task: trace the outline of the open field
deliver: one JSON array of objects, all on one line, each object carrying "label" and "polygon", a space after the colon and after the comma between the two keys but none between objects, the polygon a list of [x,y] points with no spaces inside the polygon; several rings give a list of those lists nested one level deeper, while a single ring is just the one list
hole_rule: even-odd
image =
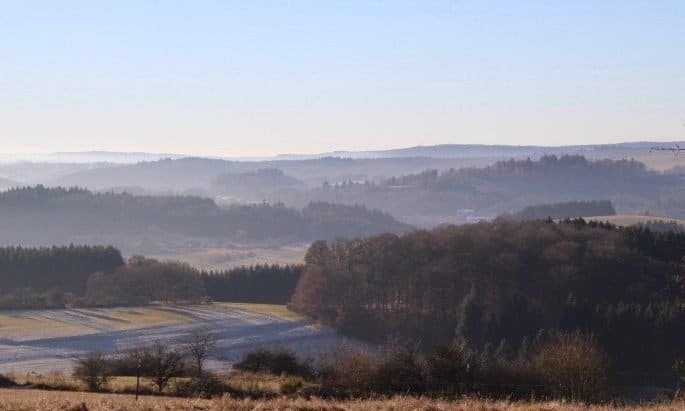
[{"label": "open field", "polygon": [[[632,155],[628,158],[633,158],[638,161],[644,163],[648,168],[659,171],[663,171],[678,167],[685,165],[685,163],[682,156],[677,156],[670,152],[656,151],[646,151],[645,153]],[[667,145],[664,147],[670,147],[674,145]],[[662,145],[654,145],[657,146],[664,146]]]},{"label": "open field", "polygon": [[591,220],[607,222],[620,226],[629,226],[652,221],[665,222],[675,222],[685,228],[685,220],[666,217],[623,214],[625,215],[601,216],[585,217],[584,220]]},{"label": "open field", "polygon": [[199,269],[206,270],[224,270],[242,266],[246,266],[260,264],[302,264],[309,245],[289,245],[271,248],[249,247],[217,248],[209,248],[201,250],[188,252],[179,252],[171,254],[156,255],[150,256],[162,260],[175,260],[185,262]]},{"label": "open field", "polygon": [[162,306],[127,308],[44,310],[0,310],[0,373],[11,373],[18,376],[29,373],[48,374],[55,371],[68,372],[73,365],[73,358],[85,352],[97,350],[109,353],[114,353],[160,341],[172,345],[177,344],[187,335],[199,329],[212,331],[217,339],[217,357],[207,365],[218,371],[229,370],[231,363],[239,359],[245,351],[261,346],[275,347],[288,345],[303,355],[314,357],[323,352],[353,342],[331,331],[320,329],[287,310],[284,306],[245,304],[224,304],[185,306]]},{"label": "open field", "polygon": [[461,411],[469,410],[492,411],[576,411],[584,410],[595,411],[625,410],[666,411],[685,409],[685,404],[680,402],[650,405],[618,407],[606,405],[588,406],[584,404],[553,402],[518,402],[475,400],[469,399],[450,402],[446,401],[407,397],[397,397],[389,399],[369,400],[334,401],[280,398],[272,400],[239,400],[226,397],[211,400],[156,397],[142,397],[136,402],[132,395],[82,393],[78,392],[68,392],[0,389],[0,410],[26,411],[31,410],[41,411],[54,410],[126,411],[133,410],[196,410],[217,411],[284,410],[353,411],[372,410],[383,411],[387,410],[400,411],[428,410]]}]

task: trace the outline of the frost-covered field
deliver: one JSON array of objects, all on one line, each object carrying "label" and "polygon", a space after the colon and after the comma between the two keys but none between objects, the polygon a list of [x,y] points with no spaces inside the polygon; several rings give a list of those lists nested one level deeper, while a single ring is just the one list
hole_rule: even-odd
[{"label": "frost-covered field", "polygon": [[230,368],[230,364],[240,358],[245,351],[261,346],[275,347],[288,346],[307,356],[314,356],[341,346],[354,343],[328,330],[322,330],[293,315],[288,315],[284,307],[245,305],[214,304],[190,306],[163,306],[135,308],[32,310],[0,311],[0,373],[24,374],[29,373],[69,372],[73,365],[73,359],[80,354],[95,350],[110,353],[120,352],[157,341],[173,345],[178,344],[186,336],[198,330],[211,331],[217,337],[216,356],[209,365],[218,370]]}]

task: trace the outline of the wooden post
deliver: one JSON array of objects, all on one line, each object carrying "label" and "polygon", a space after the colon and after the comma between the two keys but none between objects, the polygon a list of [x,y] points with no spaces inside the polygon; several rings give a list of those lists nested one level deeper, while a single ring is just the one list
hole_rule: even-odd
[{"label": "wooden post", "polygon": [[139,383],[141,367],[141,359],[139,358],[137,363],[136,372],[136,387],[135,398],[136,402],[138,400],[139,392]]}]

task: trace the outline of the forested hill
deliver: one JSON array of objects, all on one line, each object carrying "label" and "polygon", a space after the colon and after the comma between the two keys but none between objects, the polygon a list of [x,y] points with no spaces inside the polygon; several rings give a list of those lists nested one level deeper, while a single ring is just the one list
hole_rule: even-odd
[{"label": "forested hill", "polygon": [[175,236],[183,241],[203,241],[255,242],[268,240],[299,241],[365,236],[386,232],[405,232],[412,228],[386,214],[356,206],[344,206],[313,202],[301,210],[292,209],[280,204],[261,204],[236,206],[225,208],[218,207],[212,199],[184,196],[140,196],[112,193],[95,193],[82,189],[48,188],[37,186],[10,190],[0,194],[0,241],[5,244],[45,245],[50,244],[87,243],[112,244],[122,248],[145,241],[170,241]]},{"label": "forested hill", "polygon": [[273,168],[268,168],[244,173],[223,173],[216,177],[212,182],[211,191],[219,196],[227,196],[241,199],[258,200],[269,198],[275,198],[284,193],[290,193],[296,195],[306,188],[305,184],[301,181],[285,174],[279,169]]},{"label": "forested hill", "polygon": [[390,178],[380,183],[367,182],[324,185],[312,194],[312,198],[324,201],[364,204],[368,207],[383,209],[403,220],[419,225],[434,225],[446,222],[464,223],[470,214],[480,217],[493,218],[501,214],[515,212],[531,205],[572,201],[604,199],[611,200],[618,213],[641,213],[648,211],[654,214],[676,217],[685,216],[685,183],[680,175],[648,170],[642,163],[632,160],[590,160],[582,156],[571,155],[567,156],[544,156],[537,160],[514,160],[502,161],[488,167],[441,170],[434,169],[415,174]]},{"label": "forested hill", "polygon": [[664,174],[648,170],[644,164],[633,160],[590,160],[582,156],[576,155],[556,156],[551,155],[541,157],[537,162],[529,159],[501,161],[491,166],[480,168],[451,169],[443,173],[432,170],[418,174],[387,180],[389,186],[411,186],[429,188],[435,190],[446,190],[490,182],[501,184],[508,183],[516,185],[508,188],[510,192],[523,187],[528,188],[527,192],[559,192],[563,190],[569,192],[581,192],[585,194],[609,194],[625,192],[631,190],[639,194],[650,195],[657,189],[651,184],[635,186],[641,183],[664,183]]},{"label": "forested hill", "polygon": [[350,335],[381,342],[390,337],[398,337],[428,344],[447,344],[456,337],[466,339],[474,350],[485,353],[498,346],[511,356],[544,329],[581,330],[595,335],[610,356],[617,375],[646,376],[668,376],[674,360],[682,356],[685,337],[685,267],[682,262],[685,245],[685,233],[657,233],[641,227],[625,228],[576,220],[557,223],[550,221],[513,222],[498,220],[490,223],[443,227],[430,231],[416,231],[403,236],[381,235],[359,241],[337,243],[315,242],[305,257],[306,265],[292,301],[292,307]]}]

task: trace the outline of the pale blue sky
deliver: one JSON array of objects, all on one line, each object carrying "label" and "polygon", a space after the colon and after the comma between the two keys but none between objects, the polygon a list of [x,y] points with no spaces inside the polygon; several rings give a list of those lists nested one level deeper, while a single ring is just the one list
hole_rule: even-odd
[{"label": "pale blue sky", "polygon": [[307,153],[339,149],[360,150],[443,143],[530,144],[553,145],[645,140],[684,140],[685,130],[680,122],[685,116],[685,1],[311,1],[0,1],[0,152],[35,152],[89,150],[146,151],[235,156],[296,152]]}]

